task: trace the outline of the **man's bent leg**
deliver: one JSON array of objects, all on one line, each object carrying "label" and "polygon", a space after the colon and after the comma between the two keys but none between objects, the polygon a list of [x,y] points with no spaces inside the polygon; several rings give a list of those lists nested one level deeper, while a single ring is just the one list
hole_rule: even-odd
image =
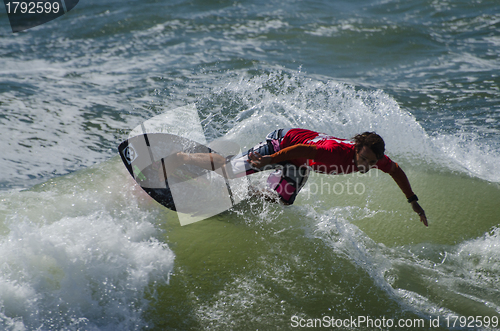
[{"label": "man's bent leg", "polygon": [[297,167],[290,163],[284,163],[282,168],[271,174],[268,179],[268,186],[278,194],[281,200],[285,205],[289,205],[293,204],[297,195],[305,184],[308,178],[310,168],[306,167]]}]

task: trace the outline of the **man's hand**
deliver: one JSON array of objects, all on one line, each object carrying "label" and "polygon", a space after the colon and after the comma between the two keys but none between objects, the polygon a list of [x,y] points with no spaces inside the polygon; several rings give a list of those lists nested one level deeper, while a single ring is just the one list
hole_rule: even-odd
[{"label": "man's hand", "polygon": [[247,156],[249,157],[248,161],[253,167],[257,168],[261,168],[271,163],[271,156],[267,155],[263,156],[260,153],[256,152],[252,153],[252,152]]},{"label": "man's hand", "polygon": [[426,217],[425,212],[421,206],[419,205],[417,201],[413,201],[411,204],[413,209],[420,217],[420,221],[426,226],[428,226],[427,218]]}]

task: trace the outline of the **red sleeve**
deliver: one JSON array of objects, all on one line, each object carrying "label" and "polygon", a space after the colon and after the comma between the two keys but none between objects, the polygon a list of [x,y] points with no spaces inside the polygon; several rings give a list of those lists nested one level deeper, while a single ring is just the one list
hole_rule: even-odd
[{"label": "red sleeve", "polygon": [[382,171],[386,173],[390,173],[393,163],[394,163],[388,156],[384,155],[376,164],[376,167]]}]

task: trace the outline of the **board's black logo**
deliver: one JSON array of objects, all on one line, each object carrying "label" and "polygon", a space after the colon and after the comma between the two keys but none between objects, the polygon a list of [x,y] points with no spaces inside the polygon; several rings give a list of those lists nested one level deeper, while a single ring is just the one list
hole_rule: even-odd
[{"label": "board's black logo", "polygon": [[133,146],[132,145],[128,145],[122,152],[124,157],[128,163],[129,164],[130,164],[136,159],[138,155]]},{"label": "board's black logo", "polygon": [[46,23],[59,17],[70,11],[78,4],[79,0],[44,0],[40,1],[20,0],[4,0],[4,3],[13,33],[18,32]]}]

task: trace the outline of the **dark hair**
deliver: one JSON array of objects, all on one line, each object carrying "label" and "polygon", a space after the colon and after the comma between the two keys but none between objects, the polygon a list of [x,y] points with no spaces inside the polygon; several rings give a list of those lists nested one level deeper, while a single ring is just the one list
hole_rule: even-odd
[{"label": "dark hair", "polygon": [[356,145],[356,151],[360,151],[365,145],[372,150],[375,154],[378,159],[382,158],[384,154],[385,150],[385,144],[383,139],[379,135],[374,132],[365,132],[361,134],[358,134],[352,138]]}]

